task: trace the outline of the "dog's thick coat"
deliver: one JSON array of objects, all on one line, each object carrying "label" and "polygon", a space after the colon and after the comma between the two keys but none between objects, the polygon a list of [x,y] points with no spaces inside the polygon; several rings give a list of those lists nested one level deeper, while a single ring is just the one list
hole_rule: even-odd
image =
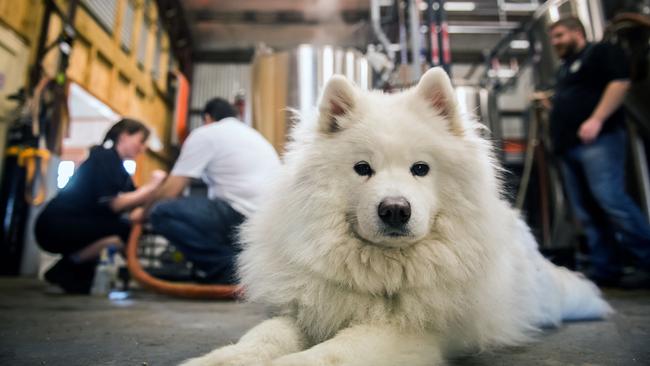
[{"label": "dog's thick coat", "polygon": [[[600,318],[612,311],[593,284],[576,274],[551,264],[538,253],[534,239],[518,214],[501,197],[495,164],[488,144],[476,134],[477,125],[459,116],[451,83],[442,69],[428,70],[416,87],[393,95],[358,90],[342,77],[333,77],[322,94],[317,122],[304,121],[298,126],[280,178],[270,190],[262,207],[242,228],[243,251],[239,260],[241,280],[248,298],[280,307],[284,313],[253,328],[236,344],[220,348],[204,356],[188,361],[185,365],[412,365],[442,365],[445,355],[520,343],[529,340],[541,325],[558,325],[563,319]],[[400,222],[391,221],[377,208],[388,201]]]}]

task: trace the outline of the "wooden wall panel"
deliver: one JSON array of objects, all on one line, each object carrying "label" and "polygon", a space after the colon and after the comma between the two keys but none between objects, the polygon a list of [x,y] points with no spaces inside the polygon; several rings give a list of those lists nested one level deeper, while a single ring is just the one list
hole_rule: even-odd
[{"label": "wooden wall panel", "polygon": [[116,107],[126,111],[130,111],[130,102],[132,99],[133,90],[132,92],[130,85],[130,81],[123,75],[119,74],[117,78],[117,81],[112,89],[112,97],[110,98],[113,103],[115,103]]},{"label": "wooden wall panel", "polygon": [[26,41],[27,44],[33,44],[39,33],[43,9],[42,5],[43,1],[39,0],[0,0],[0,22],[4,23]]},{"label": "wooden wall panel", "polygon": [[111,74],[112,66],[109,61],[100,55],[94,58],[90,66],[90,79],[88,85],[85,85],[86,89],[103,101],[107,101],[109,105],[114,109],[117,109],[115,104],[111,106],[110,100]]},{"label": "wooden wall panel", "polygon": [[[122,34],[120,27],[127,0],[118,0],[114,31],[108,34],[95,20],[83,6],[79,6],[75,20],[75,27],[78,32],[78,37],[75,41],[67,74],[68,78],[88,91],[119,114],[141,120],[152,128],[165,145],[168,138],[166,132],[171,122],[171,111],[164,98],[167,86],[167,76],[169,61],[169,41],[167,35],[163,33],[159,71],[159,76],[155,81],[151,74],[155,41],[157,8],[151,5],[145,13],[151,25],[147,30],[148,43],[146,61],[143,70],[137,66],[135,48],[127,53],[121,48],[120,41]],[[30,48],[30,59],[35,59],[37,38],[39,33],[44,5],[43,0],[0,0],[0,23],[5,24],[17,34]],[[148,172],[155,168],[163,167],[170,162],[160,158],[170,155],[166,149],[162,153],[143,157],[138,165],[140,171],[136,173],[136,180],[145,180]],[[144,3],[156,4],[152,1],[134,0],[135,7],[133,40],[138,40],[141,22],[145,15]],[[59,51],[55,48],[46,55],[42,65],[46,75],[54,77],[59,59]],[[51,19],[48,37],[48,44],[58,37],[62,28],[62,21],[56,16]],[[54,0],[60,9],[67,10],[68,0]],[[25,65],[25,81],[27,81],[27,65]],[[138,42],[133,42],[133,49]]]},{"label": "wooden wall panel", "polygon": [[285,52],[266,55],[261,55],[256,57],[254,61],[253,70],[252,101],[253,125],[276,149],[279,153],[283,153],[286,140],[287,118],[288,117],[286,108],[287,102],[287,88],[289,55]]},{"label": "wooden wall panel", "polygon": [[84,39],[79,39],[75,41],[69,62],[69,66],[67,73],[71,79],[84,82],[88,76],[88,72],[87,65],[89,65],[91,61],[91,46]]}]

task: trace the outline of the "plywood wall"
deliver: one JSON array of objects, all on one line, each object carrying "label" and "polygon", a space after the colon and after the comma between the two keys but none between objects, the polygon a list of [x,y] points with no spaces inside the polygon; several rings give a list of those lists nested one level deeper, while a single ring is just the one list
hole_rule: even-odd
[{"label": "plywood wall", "polygon": [[276,149],[280,154],[284,151],[287,135],[287,87],[289,60],[289,54],[285,52],[260,55],[255,57],[253,65],[252,108],[253,116],[253,125]]},{"label": "plywood wall", "polygon": [[[152,77],[155,43],[157,28],[157,9],[154,5],[145,8],[145,0],[118,0],[114,27],[112,32],[107,32],[83,6],[78,7],[74,25],[78,32],[73,48],[67,73],[68,78],[82,87],[121,115],[141,120],[153,129],[163,144],[169,139],[168,133],[171,122],[171,106],[166,103],[167,76],[169,61],[169,40],[166,34],[162,31],[161,48],[157,78]],[[40,0],[0,0],[0,23],[4,23],[28,44],[32,50],[32,61],[36,52],[36,42],[40,28],[44,2]],[[141,182],[145,181],[153,169],[168,168],[169,158],[165,150],[155,156],[150,154],[139,159],[135,180]],[[127,1],[132,1],[135,6],[134,26],[130,42],[130,53],[121,48],[121,24]],[[136,60],[137,42],[144,17],[148,18],[150,26],[144,30],[147,32],[147,55],[144,65],[139,66]],[[56,48],[47,54],[43,64],[44,69],[49,76],[54,76],[60,58]],[[51,20],[48,36],[48,41],[53,41],[61,33],[62,21],[55,17]],[[58,6],[65,10],[68,4],[67,0],[55,0]],[[25,69],[25,81],[27,81],[27,69]]]}]

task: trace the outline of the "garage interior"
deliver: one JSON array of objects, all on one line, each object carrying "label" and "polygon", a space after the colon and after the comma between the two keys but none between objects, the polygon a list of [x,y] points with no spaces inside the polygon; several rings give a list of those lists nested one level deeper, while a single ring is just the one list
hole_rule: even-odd
[{"label": "garage interior", "polygon": [[[151,132],[145,152],[123,164],[137,187],[145,183],[158,170],[170,171],[188,134],[202,125],[203,106],[213,97],[225,98],[235,106],[242,121],[263,135],[282,158],[292,121],[289,108],[309,115],[326,81],[334,74],[343,74],[363,89],[395,91],[412,86],[430,66],[442,66],[452,78],[461,112],[475,116],[488,127],[498,161],[505,167],[504,196],[523,214],[544,255],[553,262],[579,271],[591,265],[585,235],[573,216],[549,144],[549,116],[537,94],[551,90],[560,61],[554,53],[547,27],[564,16],[576,16],[584,23],[588,41],[619,42],[629,58],[633,79],[624,102],[630,146],[626,167],[628,191],[647,218],[650,212],[650,180],[646,145],[650,138],[650,0],[633,0],[105,0],[0,0],[0,161],[2,233],[0,261],[0,365],[173,365],[238,340],[248,329],[275,313],[275,309],[238,300],[237,288],[184,283],[193,280],[193,267],[176,248],[146,227],[129,237],[129,250],[113,255],[110,289],[89,295],[67,294],[44,280],[44,274],[61,256],[40,249],[33,228],[43,207],[64,187],[113,123],[126,116],[144,121]],[[600,288],[616,312],[609,319],[570,323],[542,332],[535,343],[455,358],[449,365],[650,365],[650,285],[649,280],[634,290],[605,285]],[[20,164],[14,146],[27,146],[34,151],[35,177],[27,178],[28,163]],[[34,136],[34,96],[48,117],[36,117],[44,134]],[[205,197],[207,186],[195,178],[184,194]],[[635,273],[632,256],[624,253],[624,274]]]}]

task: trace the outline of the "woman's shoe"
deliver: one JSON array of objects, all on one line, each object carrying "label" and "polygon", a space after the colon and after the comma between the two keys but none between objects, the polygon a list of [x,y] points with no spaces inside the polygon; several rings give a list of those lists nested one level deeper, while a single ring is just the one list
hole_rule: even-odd
[{"label": "woman's shoe", "polygon": [[66,257],[64,257],[48,270],[44,275],[45,278],[49,283],[57,285],[63,289],[66,293],[73,294],[89,294],[93,279],[96,265],[96,262],[74,263]]}]

